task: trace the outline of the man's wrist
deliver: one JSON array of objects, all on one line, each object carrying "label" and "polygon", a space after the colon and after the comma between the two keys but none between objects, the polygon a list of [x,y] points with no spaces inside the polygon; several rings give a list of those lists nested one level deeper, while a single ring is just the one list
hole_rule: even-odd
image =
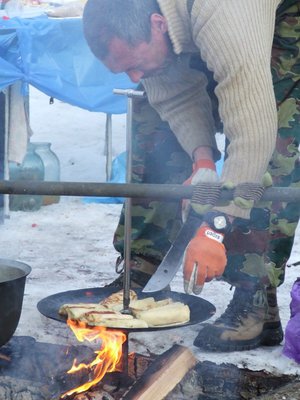
[{"label": "man's wrist", "polygon": [[210,160],[213,162],[214,162],[213,151],[211,147],[207,146],[199,146],[193,151],[193,155],[192,155],[194,163],[196,163],[200,160]]},{"label": "man's wrist", "polygon": [[213,161],[209,159],[199,159],[199,160],[194,162],[193,165],[193,171],[197,171],[199,169],[209,169],[215,171],[216,171],[216,167],[214,161]]}]

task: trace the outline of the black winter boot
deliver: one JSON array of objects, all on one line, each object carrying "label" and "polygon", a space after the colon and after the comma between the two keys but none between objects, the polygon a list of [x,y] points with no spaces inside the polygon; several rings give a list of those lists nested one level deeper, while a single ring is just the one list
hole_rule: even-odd
[{"label": "black winter boot", "polygon": [[272,288],[255,290],[250,290],[243,288],[236,288],[232,299],[224,313],[212,324],[206,324],[195,339],[194,345],[203,349],[213,351],[234,351],[249,350],[263,345],[270,346],[279,345],[283,338],[283,333],[279,316],[276,295],[276,288]]}]

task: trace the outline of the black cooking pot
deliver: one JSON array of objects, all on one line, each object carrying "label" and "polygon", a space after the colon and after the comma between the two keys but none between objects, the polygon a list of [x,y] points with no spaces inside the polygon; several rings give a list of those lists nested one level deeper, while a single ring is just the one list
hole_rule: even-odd
[{"label": "black cooking pot", "polygon": [[16,261],[3,259],[0,258],[0,346],[1,346],[8,342],[16,330],[20,318],[22,307],[26,277],[31,271],[31,267],[24,263]]}]

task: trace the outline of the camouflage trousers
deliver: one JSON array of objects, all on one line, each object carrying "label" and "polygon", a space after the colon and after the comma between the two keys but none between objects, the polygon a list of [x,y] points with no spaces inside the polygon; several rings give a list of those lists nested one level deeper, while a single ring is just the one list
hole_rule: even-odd
[{"label": "camouflage trousers", "polygon": [[[252,210],[248,228],[244,230],[236,229],[226,237],[225,244],[227,251],[228,262],[223,278],[234,286],[264,285],[279,286],[284,280],[285,267],[293,245],[294,236],[300,214],[300,204],[276,201],[271,203],[260,204]],[[300,187],[299,139],[300,133],[300,21],[299,2],[294,0],[285,0],[278,9],[272,57],[272,70],[274,87],[278,108],[279,126],[276,147],[268,169],[272,177],[274,186],[287,187]],[[191,174],[191,160],[182,149],[167,124],[162,122],[157,114],[145,100],[136,100],[134,104],[133,143],[133,182],[154,183],[181,183]],[[132,253],[137,255],[141,255],[159,262],[164,256],[181,225],[181,201],[156,201],[151,200],[134,200],[132,211]],[[123,255],[124,217],[123,211],[114,238],[114,247]]]},{"label": "camouflage trousers", "polygon": [[[189,177],[192,171],[192,163],[186,152],[182,149],[167,123],[162,122],[159,116],[146,99],[133,99],[132,148],[132,183],[138,183],[181,184]],[[159,201],[152,199],[132,199],[132,230],[131,245],[132,255],[143,256],[157,264],[161,261],[171,244],[181,226],[181,203],[177,201]],[[123,256],[124,242],[124,207],[120,219],[114,238],[114,245],[117,251]]]}]

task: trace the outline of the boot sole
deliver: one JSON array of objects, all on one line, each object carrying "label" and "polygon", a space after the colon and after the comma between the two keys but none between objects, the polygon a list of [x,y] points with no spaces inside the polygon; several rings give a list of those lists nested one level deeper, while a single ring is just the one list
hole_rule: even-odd
[{"label": "boot sole", "polygon": [[194,344],[197,347],[199,347],[204,350],[211,351],[227,352],[238,351],[242,351],[251,350],[261,346],[277,346],[282,342],[283,338],[283,332],[282,327],[280,321],[275,323],[265,323],[262,333],[258,336],[252,339],[244,341],[238,341],[222,342],[215,337],[212,337],[210,341],[208,337],[205,341],[195,339]]}]

